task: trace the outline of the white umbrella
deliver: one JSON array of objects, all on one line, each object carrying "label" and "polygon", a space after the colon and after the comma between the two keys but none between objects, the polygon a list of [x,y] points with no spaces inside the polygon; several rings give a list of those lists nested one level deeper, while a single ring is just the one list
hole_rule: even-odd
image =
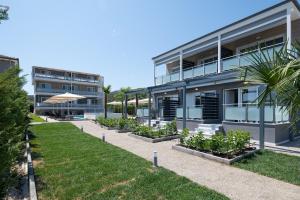
[{"label": "white umbrella", "polygon": [[[149,100],[150,99],[147,98],[139,100],[139,104],[148,104]],[[152,102],[152,99],[151,100]]]},{"label": "white umbrella", "polygon": [[113,101],[106,104],[111,105],[121,105],[122,103],[121,102]]},{"label": "white umbrella", "polygon": [[[47,101],[50,103],[52,102],[53,103],[61,103],[68,102],[68,116],[69,114],[69,101],[74,101],[80,99],[86,98],[86,97],[70,93],[67,92],[67,93],[57,95],[53,96],[46,100]],[[46,101],[45,103],[47,103]]]}]

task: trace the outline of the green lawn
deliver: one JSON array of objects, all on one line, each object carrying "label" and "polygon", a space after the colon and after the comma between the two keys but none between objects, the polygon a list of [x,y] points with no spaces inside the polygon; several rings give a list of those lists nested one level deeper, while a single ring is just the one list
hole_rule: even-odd
[{"label": "green lawn", "polygon": [[36,115],[32,113],[30,113],[29,116],[31,118],[31,122],[45,122],[45,120]]},{"label": "green lawn", "polygon": [[262,152],[260,152],[253,156],[247,159],[241,161],[234,164],[234,166],[254,172],[270,177],[277,179],[294,184],[300,185],[300,157],[285,155],[287,154],[276,153],[269,150],[265,150]]},{"label": "green lawn", "polygon": [[153,168],[151,163],[131,153],[109,144],[105,143],[98,139],[82,132],[70,123],[52,123],[50,124],[34,125],[29,129],[33,132],[31,138],[32,151],[34,159],[34,164],[38,190],[38,195],[39,199],[124,199],[132,200],[139,199],[198,199],[228,199],[228,198],[209,189],[198,185],[185,178],[163,168]]}]

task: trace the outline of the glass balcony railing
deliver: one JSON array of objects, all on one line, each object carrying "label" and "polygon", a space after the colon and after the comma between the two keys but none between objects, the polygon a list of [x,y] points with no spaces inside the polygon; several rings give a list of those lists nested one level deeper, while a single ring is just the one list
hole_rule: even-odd
[{"label": "glass balcony railing", "polygon": [[51,104],[45,103],[41,102],[43,103],[37,103],[36,106],[39,107],[49,107],[57,109],[62,108],[68,107],[71,108],[87,108],[91,109],[96,108],[102,108],[103,105],[101,104],[85,104],[71,103],[68,105],[67,103]]},{"label": "glass balcony railing", "polygon": [[161,76],[156,77],[155,79],[156,85],[160,85],[165,84],[171,82],[178,81],[180,80],[180,76],[179,72],[174,72],[176,73],[171,73],[167,75]]},{"label": "glass balcony railing", "polygon": [[[262,49],[249,52],[228,57],[222,59],[221,62],[222,71],[225,71],[240,67],[247,66],[251,65],[251,61],[253,58],[253,54],[257,54],[258,56],[262,56],[262,52],[268,57],[272,59],[274,52],[278,52],[283,46],[283,42],[278,44],[274,45],[262,48]],[[213,61],[215,62],[207,63],[196,66],[183,70],[183,79],[194,78],[194,77],[203,76],[210,74],[217,73],[218,71],[218,61]],[[180,72],[175,73],[157,77],[156,76],[155,81],[156,85],[160,85],[165,84],[169,82],[177,81],[181,78],[179,78]]]},{"label": "glass balcony railing", "polygon": [[217,73],[217,61],[214,61],[214,62],[203,64],[187,69],[183,70],[183,78],[186,79],[195,77],[200,76],[202,76],[210,74]]},{"label": "glass balcony railing", "polygon": [[86,95],[101,96],[102,93],[98,92],[87,91],[77,90],[71,90],[73,91],[69,90],[58,89],[44,88],[36,88],[36,92],[53,93],[64,93],[69,92],[75,94],[82,95]]},{"label": "glass balcony railing", "polygon": [[[186,112],[186,119],[202,119],[203,117],[203,108],[201,107],[187,107]],[[176,118],[183,118],[183,109],[184,108],[180,107],[176,109]]]},{"label": "glass balcony railing", "polygon": [[225,58],[222,59],[222,71],[225,71],[233,69],[239,67],[247,66],[251,65],[251,61],[253,58],[253,54],[255,54],[258,56],[262,56],[262,51],[263,53],[263,54],[272,59],[274,51],[277,52],[282,48],[283,44],[284,43],[279,43],[281,44],[278,44],[266,47],[261,49],[261,51],[258,51],[258,50],[246,53],[240,54]]},{"label": "glass balcony railing", "polygon": [[[229,121],[250,122],[259,122],[259,107],[255,104],[224,104],[224,120]],[[285,111],[285,107],[266,105],[264,110],[265,114],[264,113],[265,117],[264,121],[269,123],[273,123],[288,122],[289,120],[289,116],[287,112]]]},{"label": "glass balcony railing", "polygon": [[52,79],[61,80],[72,81],[70,80],[77,82],[81,82],[96,83],[100,83],[100,80],[87,79],[83,78],[72,77],[72,80],[71,77],[67,77],[58,75],[47,74],[35,73],[33,74],[33,78],[36,77],[46,79]]},{"label": "glass balcony railing", "polygon": [[148,108],[141,108],[137,109],[137,116],[140,117],[148,117],[149,115],[149,113]]}]

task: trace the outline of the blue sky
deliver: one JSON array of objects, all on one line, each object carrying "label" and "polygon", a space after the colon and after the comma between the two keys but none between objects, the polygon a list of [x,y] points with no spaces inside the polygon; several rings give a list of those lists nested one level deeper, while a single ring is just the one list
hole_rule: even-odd
[{"label": "blue sky", "polygon": [[32,65],[61,68],[78,71],[84,71],[104,75],[106,85],[111,84],[114,90],[127,86],[134,88],[153,85],[153,64],[151,58],[161,53],[209,32],[247,16],[281,1],[279,0],[146,0],[33,0],[21,1],[17,0],[0,0],[0,4],[10,6],[9,15],[10,19],[0,24],[0,54],[19,58],[24,74],[28,74],[25,89],[29,94],[33,93],[30,74]]}]

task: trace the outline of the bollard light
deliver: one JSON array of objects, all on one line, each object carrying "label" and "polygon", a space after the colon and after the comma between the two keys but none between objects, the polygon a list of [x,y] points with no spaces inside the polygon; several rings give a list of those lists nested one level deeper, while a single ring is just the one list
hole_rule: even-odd
[{"label": "bollard light", "polygon": [[81,126],[81,132],[83,132],[83,126]]},{"label": "bollard light", "polygon": [[105,142],[105,133],[103,133],[102,138],[103,142]]},{"label": "bollard light", "polygon": [[47,116],[45,121],[48,122],[48,119]]},{"label": "bollard light", "polygon": [[154,167],[158,167],[158,160],[157,155],[157,151],[154,151],[153,154],[153,165]]}]

